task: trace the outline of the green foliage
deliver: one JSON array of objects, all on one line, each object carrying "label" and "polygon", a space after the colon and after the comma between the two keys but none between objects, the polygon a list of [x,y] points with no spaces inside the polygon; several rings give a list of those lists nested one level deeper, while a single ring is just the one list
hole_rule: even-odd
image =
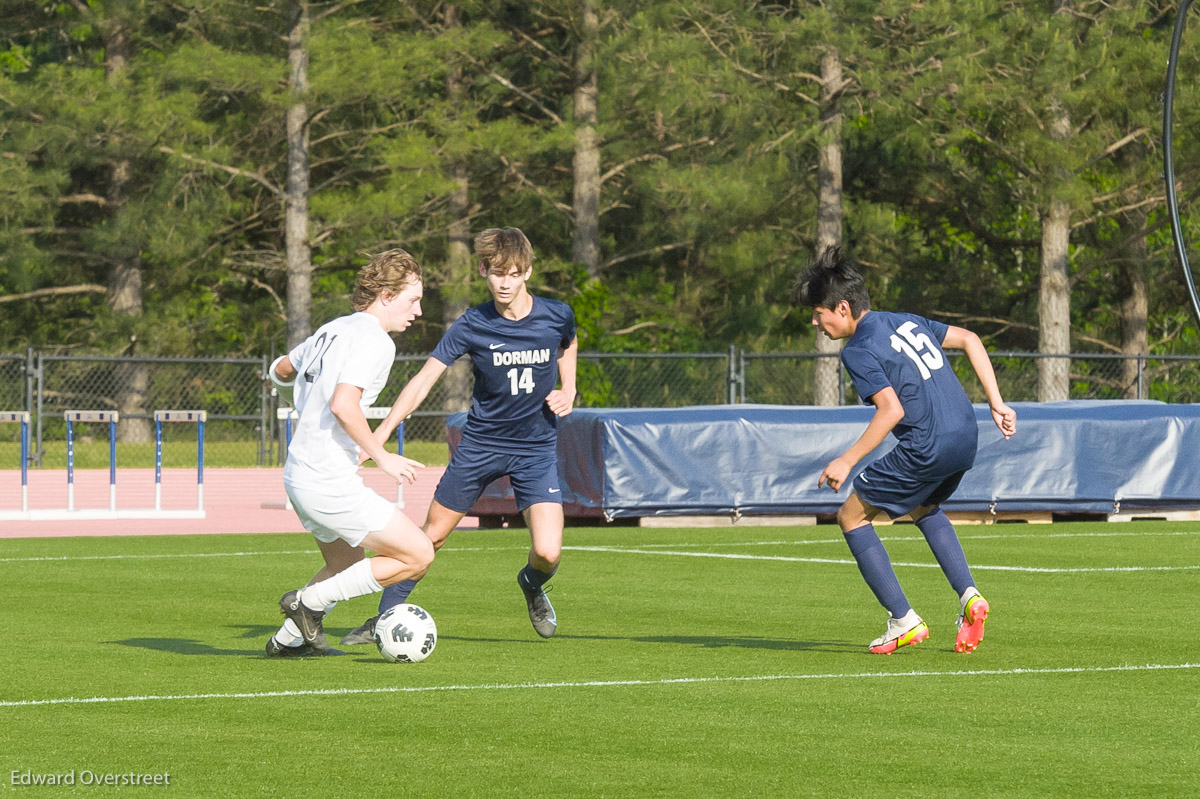
[{"label": "green foliage", "polygon": [[[734,3],[717,0],[600,3],[596,41],[585,42],[575,2],[541,0],[529,3],[311,3],[307,50],[313,325],[343,313],[355,270],[378,248],[403,245],[427,267],[426,315],[400,345],[413,353],[433,347],[442,329],[441,310],[464,284],[449,262],[450,196],[465,178],[471,229],[516,224],[528,233],[538,254],[538,288],[575,306],[584,349],[622,353],[652,350],[722,351],[732,343],[758,350],[808,348],[813,340],[804,312],[791,306],[789,284],[816,247],[817,153],[825,135],[818,100],[822,55],[835,46],[845,77],[841,147],[844,245],[862,265],[876,304],[972,322],[995,348],[1036,349],[1041,219],[1052,198],[1071,207],[1072,326],[1078,347],[1124,347],[1130,235],[1143,241],[1152,351],[1186,350],[1195,336],[1162,214],[1158,103],[1173,6],[1159,0],[1087,0],[1060,14],[1043,2]],[[0,305],[0,350],[65,347],[105,353],[256,354],[281,347],[286,321],[282,190],[287,180],[284,116],[291,102],[284,34],[292,4],[206,0],[186,6],[145,2],[8,3],[0,46],[0,296],[32,294]],[[591,45],[597,70],[601,184],[599,274],[586,280],[572,259],[575,58]],[[1176,102],[1176,142],[1187,237],[1200,236],[1192,206],[1200,159],[1200,87],[1182,79]],[[117,311],[110,285],[120,264],[135,265],[143,285],[140,311]],[[1180,75],[1197,73],[1198,45],[1185,36]],[[1051,118],[1062,111],[1071,121],[1070,136],[1053,136]],[[121,32],[129,46],[123,62],[112,60]]]}]

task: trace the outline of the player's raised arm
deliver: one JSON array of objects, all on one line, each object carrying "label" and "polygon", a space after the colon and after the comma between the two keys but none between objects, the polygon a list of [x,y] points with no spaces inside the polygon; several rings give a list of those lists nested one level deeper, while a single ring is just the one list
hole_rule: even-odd
[{"label": "player's raised arm", "polygon": [[562,388],[553,390],[547,395],[546,402],[551,411],[561,417],[571,413],[576,395],[576,382],[578,347],[578,339],[576,336],[567,347],[561,351],[557,363]]},{"label": "player's raised arm", "polygon": [[429,392],[448,367],[436,358],[430,357],[416,375],[411,378],[401,391],[388,414],[376,429],[374,434],[376,439],[381,442],[386,441],[396,427],[416,410],[427,396]]},{"label": "player's raised arm", "polygon": [[1006,440],[1016,433],[1016,412],[1004,403],[998,385],[990,358],[978,335],[967,329],[955,326],[949,326],[942,345],[947,348],[962,349],[966,354],[985,392],[994,422],[1003,434]]}]

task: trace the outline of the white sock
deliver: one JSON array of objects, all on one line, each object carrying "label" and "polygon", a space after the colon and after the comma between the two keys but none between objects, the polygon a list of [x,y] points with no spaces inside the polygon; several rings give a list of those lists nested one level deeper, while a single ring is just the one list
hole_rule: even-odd
[{"label": "white sock", "polygon": [[321,611],[325,610],[337,602],[382,591],[383,587],[373,576],[370,558],[360,561],[332,577],[304,588],[301,593],[301,602],[311,610]]},{"label": "white sock", "polygon": [[960,597],[960,603],[963,609],[965,610],[968,601],[974,596],[980,595],[980,592],[973,586],[969,586]]},{"label": "white sock", "polygon": [[304,641],[303,637],[294,623],[291,619],[287,619],[281,627],[274,635],[276,642],[285,647],[296,647],[301,645]]}]

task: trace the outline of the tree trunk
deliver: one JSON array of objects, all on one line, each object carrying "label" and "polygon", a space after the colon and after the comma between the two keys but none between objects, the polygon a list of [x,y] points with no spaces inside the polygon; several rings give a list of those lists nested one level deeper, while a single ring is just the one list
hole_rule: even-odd
[{"label": "tree trunk", "polygon": [[[449,199],[448,248],[446,274],[442,287],[443,307],[443,323],[445,330],[466,311],[469,303],[469,293],[474,273],[470,251],[469,180],[466,164],[459,162],[453,166],[455,189]],[[467,360],[461,360],[448,369],[442,381],[445,392],[442,408],[449,413],[468,410],[471,397],[471,366]],[[454,69],[446,77],[446,92],[452,108],[459,108],[463,98],[461,70]],[[457,6],[447,5],[442,13],[446,29],[456,28],[460,25]]]},{"label": "tree trunk", "polygon": [[[121,364],[113,370],[115,409],[119,412],[118,439],[123,442],[142,443],[152,440],[152,429],[149,419],[133,417],[147,413],[149,370],[146,364]],[[113,313],[120,316],[139,317],[143,314],[143,278],[142,265],[136,246],[120,246],[111,253],[113,262],[109,274],[107,302]],[[115,18],[105,22],[103,35],[105,50],[105,73],[110,85],[117,84],[125,70],[131,53],[130,31],[126,20]],[[119,154],[109,166],[105,200],[113,214],[120,214],[132,175],[132,166],[129,159]],[[127,354],[134,354],[137,340],[136,334],[131,337]]]},{"label": "tree trunk", "polygon": [[[821,64],[821,86],[820,90],[821,126],[818,156],[818,212],[817,251],[841,245],[843,237],[841,126],[842,122],[841,101],[843,81],[839,52],[830,46],[824,53]],[[816,350],[819,355],[815,369],[815,404],[826,406],[838,405],[840,401],[840,364],[836,354],[840,352],[841,342],[831,340],[819,332],[816,335]]]},{"label": "tree trunk", "polygon": [[[1121,236],[1129,242],[1119,262],[1119,285],[1123,291],[1120,307],[1122,326],[1121,351],[1129,356],[1144,356],[1148,355],[1148,285],[1147,270],[1148,254],[1145,234],[1147,216],[1145,211],[1140,210],[1130,219],[1122,219]],[[1146,399],[1145,380],[1139,381],[1139,373],[1145,367],[1144,359],[1140,362],[1136,357],[1132,357],[1122,362],[1121,378],[1124,389],[1123,397],[1129,399]]]},{"label": "tree trunk", "polygon": [[290,71],[289,85],[292,101],[286,112],[287,158],[287,181],[285,191],[285,239],[287,282],[287,345],[289,349],[301,343],[311,332],[311,250],[308,238],[308,199],[310,171],[308,154],[309,142],[308,114],[305,99],[308,88],[307,72],[308,64],[307,41],[310,21],[308,3],[301,1],[291,5],[287,40]]},{"label": "tree trunk", "polygon": [[[1038,311],[1039,321],[1039,352],[1044,355],[1067,354],[1070,350],[1070,287],[1068,271],[1069,263],[1068,255],[1070,211],[1068,204],[1062,199],[1054,198],[1050,200],[1048,212],[1042,221],[1042,240],[1040,290]],[[1060,401],[1069,399],[1069,357],[1051,357],[1038,359],[1038,401]],[[1052,135],[1057,139],[1065,139],[1070,133],[1069,116],[1063,109],[1055,109],[1052,124]]]},{"label": "tree trunk", "polygon": [[600,268],[599,225],[600,169],[599,139],[596,131],[598,86],[594,50],[599,28],[595,0],[579,0],[582,29],[575,60],[574,122],[575,126],[575,148],[573,162],[573,204],[572,259],[585,267],[590,278],[598,277]]}]

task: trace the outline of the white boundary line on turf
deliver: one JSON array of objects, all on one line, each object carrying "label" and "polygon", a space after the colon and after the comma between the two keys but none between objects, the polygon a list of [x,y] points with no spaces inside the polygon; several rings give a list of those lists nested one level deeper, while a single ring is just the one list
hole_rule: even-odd
[{"label": "white boundary line on turf", "polygon": [[[742,560],[857,565],[854,559],[825,558],[807,558],[787,556],[755,555],[735,553],[694,552],[671,550],[658,550],[597,546],[564,546],[563,551],[576,551],[610,553]],[[1058,574],[1096,573],[1159,572],[1200,570],[1200,565],[1174,566],[1092,567],[1065,568],[974,565],[971,570]],[[941,568],[937,563],[913,562],[894,562],[894,566],[921,568]]]},{"label": "white boundary line on turf", "polygon": [[287,555],[319,555],[319,551],[315,549],[299,550],[265,551],[260,552],[248,551],[213,553],[158,553],[138,554],[55,556],[0,558],[0,563],[54,562],[73,561],[161,559],[163,558],[184,559],[207,557],[233,557]]},{"label": "white boundary line on turf", "polygon": [[574,682],[508,683],[462,685],[294,690],[283,691],[170,695],[153,695],[0,701],[0,708],[190,700],[225,699],[251,699],[289,697],[313,697],[447,692],[498,691],[537,689],[627,687],[749,682],[876,679],[933,677],[1054,675],[1187,670],[1200,668],[1200,663],[1084,667],[988,669],[945,671],[876,672],[744,676],[581,681]]},{"label": "white boundary line on turf", "polygon": [[[158,553],[134,554],[17,557],[0,558],[0,563],[28,563],[109,560],[172,559],[232,557],[249,557],[283,555],[312,555],[319,556],[319,551],[315,548],[302,550],[256,551],[242,551],[207,553]],[[511,546],[509,547],[446,547],[444,551],[469,552],[494,551],[528,551],[528,546]]]},{"label": "white boundary line on turf", "polygon": [[[961,528],[957,530],[960,540],[1014,539],[1021,538],[1092,538],[1154,536],[1199,536],[1200,531],[1142,532],[1060,533],[1036,533],[982,534],[976,535],[965,533]],[[722,541],[695,543],[644,544],[639,546],[646,549],[663,548],[751,546],[790,546],[820,544],[844,544],[844,536],[819,539],[756,541]],[[922,542],[926,539],[921,535],[879,535],[881,541],[909,541]]]},{"label": "white boundary line on turf", "polygon": [[[834,538],[801,540],[743,541],[720,541],[697,543],[642,544],[632,551],[641,554],[670,554],[703,557],[722,557],[844,564],[854,562],[846,559],[814,559],[741,555],[728,555],[666,551],[690,547],[749,547],[842,544],[845,538],[839,537]],[[0,563],[26,563],[49,562],[209,557],[245,557],[318,554],[316,549],[299,550],[219,552],[215,553],[165,553],[18,557],[0,558]],[[965,535],[960,532],[959,537],[964,540],[1019,538],[1090,538],[1148,536],[1200,536],[1199,531],[1064,533],[1028,533]],[[1060,572],[1098,571],[1194,570],[1200,567],[1124,567],[1081,569],[1040,569],[999,566],[990,567],[982,566],[978,569]],[[467,552],[522,551],[528,547],[513,546],[469,547],[450,544],[445,551]],[[619,548],[600,546],[565,546],[566,550],[622,552]],[[881,541],[924,541],[923,536],[880,536]],[[934,567],[927,563],[902,563],[897,565],[924,567]]]}]

